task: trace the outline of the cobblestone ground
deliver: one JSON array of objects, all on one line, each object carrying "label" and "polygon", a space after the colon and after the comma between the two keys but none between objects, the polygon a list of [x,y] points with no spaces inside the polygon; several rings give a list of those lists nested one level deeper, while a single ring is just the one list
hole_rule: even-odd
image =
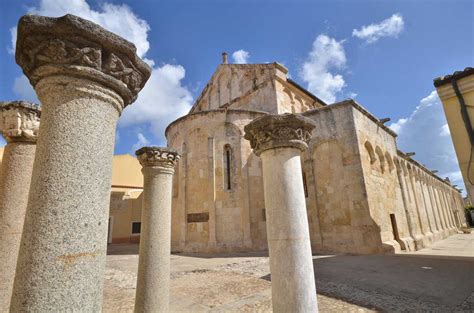
[{"label": "cobblestone ground", "polygon": [[[449,255],[439,256],[439,248],[431,255],[426,250],[418,255],[330,256],[314,256],[315,273],[318,295],[319,312],[474,312],[474,258],[466,257],[465,247],[474,249],[474,235],[452,237],[441,244],[446,249],[451,249]],[[271,291],[268,259],[265,255],[247,254],[209,256],[201,255],[171,255],[171,293],[170,305],[172,312],[271,312],[270,295]],[[104,294],[104,312],[132,312],[135,292],[137,261],[137,246],[116,246],[116,255],[108,255]]]}]

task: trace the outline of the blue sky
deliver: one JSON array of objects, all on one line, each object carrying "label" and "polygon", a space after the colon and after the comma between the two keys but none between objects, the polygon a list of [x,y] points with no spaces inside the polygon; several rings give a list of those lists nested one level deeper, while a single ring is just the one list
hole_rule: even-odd
[{"label": "blue sky", "polygon": [[392,117],[392,126],[399,134],[399,146],[403,151],[417,151],[416,159],[459,183],[460,175],[444,115],[432,83],[433,78],[473,65],[474,46],[473,1],[207,1],[126,1],[58,0],[24,1],[0,0],[0,100],[23,99],[34,100],[35,96],[14,60],[12,52],[12,30],[20,16],[28,12],[52,16],[59,16],[69,12],[92,20],[132,41],[138,46],[140,55],[153,65],[152,77],[135,104],[126,109],[120,121],[117,134],[116,153],[131,153],[134,149],[146,144],[166,144],[162,133],[168,123],[186,112],[206,83],[221,60],[221,51],[228,51],[231,61],[258,63],[278,61],[288,67],[292,78],[319,96],[331,102],[353,97],[377,117]]}]

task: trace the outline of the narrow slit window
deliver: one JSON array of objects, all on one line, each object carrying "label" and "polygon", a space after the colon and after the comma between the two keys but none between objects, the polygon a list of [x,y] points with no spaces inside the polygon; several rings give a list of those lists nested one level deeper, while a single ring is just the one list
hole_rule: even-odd
[{"label": "narrow slit window", "polygon": [[229,145],[224,146],[224,163],[225,170],[224,181],[225,189],[227,190],[231,190],[232,188],[232,176],[231,178],[232,170],[232,153],[231,149]]},{"label": "narrow slit window", "polygon": [[302,174],[303,178],[303,182],[304,192],[306,199],[308,196],[308,194],[307,181],[305,172],[303,170]]}]

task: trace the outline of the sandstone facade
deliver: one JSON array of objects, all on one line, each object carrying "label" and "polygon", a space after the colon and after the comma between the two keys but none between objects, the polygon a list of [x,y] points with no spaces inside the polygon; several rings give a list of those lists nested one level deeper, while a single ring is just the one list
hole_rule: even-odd
[{"label": "sandstone facade", "polygon": [[351,253],[379,253],[419,249],[455,232],[457,227],[465,225],[461,197],[456,189],[397,148],[396,134],[352,99],[328,105],[286,77],[288,69],[277,63],[267,64],[221,64],[216,71],[189,113],[170,124],[166,131],[168,146],[177,150],[183,156],[177,166],[173,184],[172,251],[179,252],[247,251],[267,249],[266,217],[261,160],[253,153],[248,141],[244,140],[244,126],[254,119],[266,114],[301,113],[316,123],[309,146],[301,158],[307,211],[313,252],[328,251]]}]

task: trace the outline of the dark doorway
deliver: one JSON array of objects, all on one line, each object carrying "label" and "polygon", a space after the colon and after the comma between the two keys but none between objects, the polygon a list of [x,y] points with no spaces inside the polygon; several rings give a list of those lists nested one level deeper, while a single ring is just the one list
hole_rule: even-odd
[{"label": "dark doorway", "polygon": [[405,250],[405,245],[401,240],[399,236],[399,234],[396,219],[395,214],[390,214],[390,217],[392,228],[394,239],[399,243],[402,250]]}]

